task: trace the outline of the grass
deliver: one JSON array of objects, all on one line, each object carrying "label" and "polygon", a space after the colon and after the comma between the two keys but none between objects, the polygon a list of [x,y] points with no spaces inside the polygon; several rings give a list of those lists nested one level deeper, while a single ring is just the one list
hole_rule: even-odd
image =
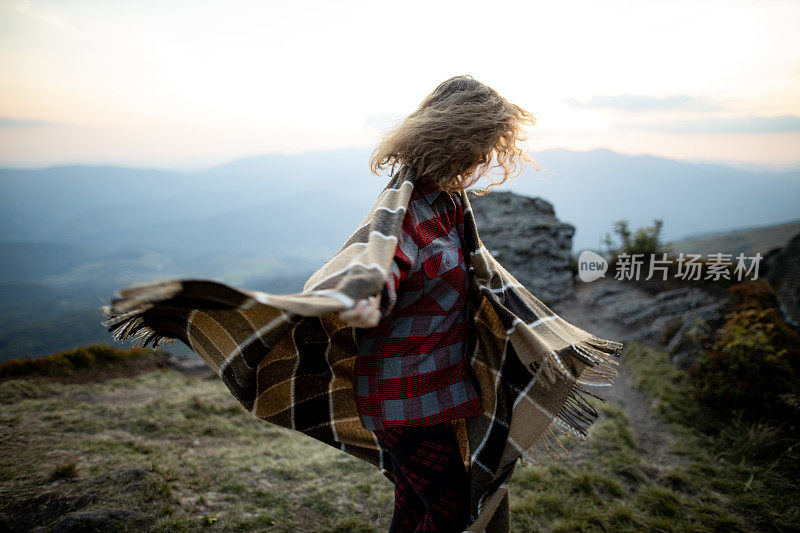
[{"label": "grass", "polygon": [[154,366],[163,365],[166,359],[166,351],[143,348],[130,348],[122,349],[109,346],[105,344],[95,344],[76,348],[40,357],[23,357],[0,363],[0,379],[17,378],[31,376],[59,377],[66,378],[78,374],[83,378],[89,373],[105,370],[111,368],[122,369],[133,364]]},{"label": "grass", "polygon": [[800,529],[797,477],[784,473],[797,456],[777,451],[765,454],[776,434],[775,428],[767,423],[744,424],[738,416],[727,422],[693,402],[685,374],[671,365],[665,353],[653,351],[635,342],[626,343],[625,365],[631,370],[633,385],[648,394],[652,414],[663,418],[670,432],[675,435],[674,460],[664,465],[651,464],[637,449],[637,443],[625,410],[591,399],[601,416],[575,458],[548,465],[519,464],[511,483],[512,531],[698,531],[787,531]]},{"label": "grass", "polygon": [[[60,516],[72,510],[111,507],[146,513],[152,531],[195,531],[201,527],[222,531],[380,531],[388,528],[394,493],[390,483],[371,466],[304,435],[258,421],[241,408],[220,380],[185,376],[172,370],[158,370],[130,378],[120,378],[91,384],[43,384],[36,394],[29,394],[22,379],[0,383],[2,418],[14,423],[0,426],[0,512],[24,532],[37,525],[52,526]],[[37,505],[45,493],[52,504],[52,512],[42,514]],[[142,473],[132,480],[131,472]]]},{"label": "grass", "polygon": [[[52,526],[69,511],[114,508],[140,512],[146,531],[386,532],[393,512],[393,486],[371,466],[307,436],[257,420],[243,410],[218,378],[207,379],[164,369],[86,384],[13,378],[0,383],[0,512],[13,530],[25,531],[38,525]],[[685,374],[671,366],[665,355],[632,342],[626,344],[625,360],[633,384],[647,393],[652,413],[663,418],[676,443],[669,461],[660,464],[640,450],[631,422],[624,409],[589,398],[601,415],[587,440],[562,462],[538,465],[520,461],[511,483],[511,531],[639,531],[787,531],[799,528],[797,478],[787,474],[797,453],[771,443],[781,436],[772,425],[745,423],[735,417],[725,424],[692,402]]]}]

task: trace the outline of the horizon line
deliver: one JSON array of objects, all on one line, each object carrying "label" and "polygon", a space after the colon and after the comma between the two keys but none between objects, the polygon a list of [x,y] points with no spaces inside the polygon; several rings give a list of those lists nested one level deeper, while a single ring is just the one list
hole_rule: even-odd
[{"label": "horizon line", "polygon": [[[373,146],[351,146],[327,149],[308,150],[295,152],[264,152],[238,156],[211,158],[220,161],[215,163],[181,163],[174,159],[172,163],[164,162],[142,163],[119,161],[81,162],[66,162],[42,165],[34,163],[13,163],[9,165],[0,162],[0,170],[48,170],[73,167],[90,168],[123,168],[127,169],[191,173],[207,171],[230,164],[250,159],[273,156],[297,157],[307,155],[362,150],[371,150]],[[709,164],[730,167],[739,170],[780,172],[800,171],[800,159],[787,163],[766,163],[758,161],[739,160],[683,158],[644,152],[622,152],[606,147],[599,147],[583,150],[561,147],[552,147],[530,152],[535,160],[536,154],[552,151],[572,152],[581,154],[595,152],[610,152],[618,155],[636,157],[648,157],[694,164]],[[191,158],[196,161],[203,158]]]}]

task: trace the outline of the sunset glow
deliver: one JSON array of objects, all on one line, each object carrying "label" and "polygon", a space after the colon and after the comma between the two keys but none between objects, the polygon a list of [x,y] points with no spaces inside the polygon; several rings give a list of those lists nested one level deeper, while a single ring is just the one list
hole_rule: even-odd
[{"label": "sunset glow", "polygon": [[576,149],[607,148],[626,153],[644,153],[680,158],[786,165],[800,162],[800,3],[776,1],[723,1],[501,2],[490,4],[483,2],[261,2],[241,1],[101,2],[97,1],[43,2],[0,1],[0,166],[38,166],[67,163],[107,163],[175,167],[212,164],[247,155],[374,145],[381,130],[411,111],[440,81],[457,74],[471,74],[533,113],[540,122],[531,132],[531,150],[558,147]]}]

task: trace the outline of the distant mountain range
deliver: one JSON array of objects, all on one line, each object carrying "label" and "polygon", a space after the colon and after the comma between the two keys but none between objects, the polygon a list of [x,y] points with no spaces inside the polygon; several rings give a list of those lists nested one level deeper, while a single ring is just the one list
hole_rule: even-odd
[{"label": "distant mountain range", "polygon": [[[111,338],[97,325],[97,336],[82,331],[77,317],[100,317],[99,310],[116,288],[137,282],[178,277],[214,278],[240,287],[282,293],[299,291],[308,275],[317,268],[351,235],[389,178],[370,174],[367,165],[370,149],[358,148],[290,155],[271,154],[241,159],[196,173],[105,166],[60,166],[41,169],[0,169],[0,359],[70,348],[79,336],[89,342]],[[554,205],[558,219],[577,226],[572,251],[601,247],[601,240],[617,220],[627,219],[632,229],[651,224],[656,217],[664,220],[663,238],[687,247],[697,245],[679,239],[693,234],[783,223],[800,219],[800,171],[760,172],[714,164],[686,162],[645,155],[625,155],[606,150],[587,151],[547,150],[533,155],[547,171],[534,172],[533,167],[496,189],[545,198]],[[712,246],[741,247],[744,241],[716,240]],[[764,242],[782,238],[779,230]],[[489,185],[490,179],[483,179],[477,186]],[[714,250],[734,254],[740,250]]]},{"label": "distant mountain range", "polygon": [[753,256],[758,252],[763,258],[767,252],[775,248],[784,246],[791,238],[800,233],[800,219],[782,224],[750,227],[718,232],[705,232],[668,243],[678,251],[705,255],[719,252],[726,253],[730,250],[736,250],[736,253],[741,252],[748,256]]},{"label": "distant mountain range", "polygon": [[572,249],[599,248],[604,235],[611,232],[614,220],[627,219],[632,229],[651,225],[656,217],[664,220],[662,239],[676,242],[688,235],[711,231],[724,231],[736,228],[776,224],[800,219],[800,170],[777,172],[759,172],[706,163],[692,163],[646,155],[626,155],[607,150],[576,152],[565,150],[549,150],[533,155],[541,165],[550,171],[529,172],[513,180],[508,189],[522,194],[541,196],[552,202],[560,219],[577,226]]},{"label": "distant mountain range", "polygon": [[[0,169],[0,242],[19,241],[47,242],[72,246],[91,256],[114,254],[130,255],[132,250],[140,249],[169,256],[180,271],[214,271],[222,265],[203,265],[216,252],[248,257],[304,256],[313,262],[323,260],[340,245],[362,218],[387,179],[368,173],[369,150],[360,148],[292,155],[273,154],[237,160],[202,172],[186,173],[116,167],[65,166],[42,169]],[[606,150],[587,151],[547,150],[534,155],[547,170],[535,173],[532,168],[497,189],[541,197],[554,204],[558,218],[576,226],[574,249],[597,247],[616,219],[628,219],[632,228],[651,224],[654,218],[664,219],[663,239],[676,240],[694,233],[785,222],[800,218],[800,171],[758,172],[712,164],[690,163],[646,155],[625,155]]]}]

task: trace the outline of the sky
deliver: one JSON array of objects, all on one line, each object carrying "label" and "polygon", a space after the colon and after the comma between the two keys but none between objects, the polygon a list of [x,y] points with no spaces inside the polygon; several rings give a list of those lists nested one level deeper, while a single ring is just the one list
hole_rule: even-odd
[{"label": "sky", "polygon": [[374,146],[384,131],[413,110],[441,81],[458,74],[471,74],[538,118],[526,143],[531,152],[552,148],[579,150],[606,148],[619,152],[765,168],[786,168],[800,164],[800,1],[618,1],[432,2],[240,1],[170,1],[0,0],[0,166],[35,167],[63,164],[115,164],[144,167],[195,168],[271,152],[290,153]]}]

